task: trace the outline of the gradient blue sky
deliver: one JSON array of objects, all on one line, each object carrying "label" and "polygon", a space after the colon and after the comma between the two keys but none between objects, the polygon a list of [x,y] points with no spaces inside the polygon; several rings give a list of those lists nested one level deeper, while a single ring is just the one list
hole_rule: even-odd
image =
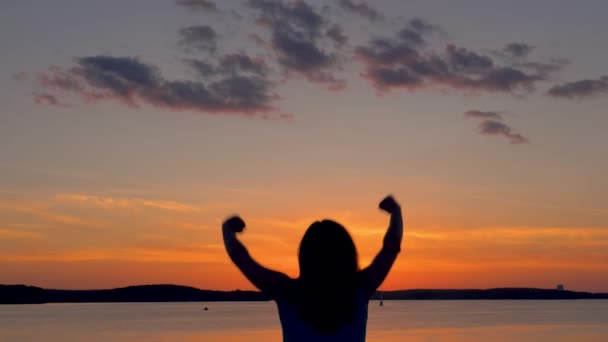
[{"label": "gradient blue sky", "polygon": [[[251,226],[244,238],[259,261],[297,276],[295,253],[300,236],[311,221],[327,215],[347,225],[359,246],[363,264],[372,258],[380,243],[387,219],[374,208],[385,193],[394,193],[406,209],[406,248],[386,284],[387,288],[529,286],[550,287],[563,282],[570,288],[608,292],[608,160],[605,156],[608,143],[608,81],[601,88],[601,77],[607,74],[608,49],[602,37],[608,30],[606,1],[432,1],[368,1],[386,20],[374,22],[339,6],[339,1],[306,1],[320,13],[325,4],[334,9],[323,17],[341,25],[349,40],[341,70],[330,68],[332,73],[347,82],[343,91],[328,91],[327,85],[309,81],[296,73],[285,76],[277,62],[276,48],[255,45],[247,35],[254,32],[269,39],[269,28],[253,24],[261,13],[245,6],[246,1],[216,1],[219,12],[195,11],[171,1],[56,1],[4,1],[0,6],[0,40],[2,47],[0,74],[0,283],[23,283],[53,287],[80,288],[156,282],[177,283],[208,288],[250,288],[222,252],[218,223],[228,214],[239,212]],[[138,109],[112,99],[90,103],[80,101],[77,94],[55,92],[70,108],[34,102],[34,94],[56,91],[37,82],[39,73],[53,74],[50,65],[68,69],[78,65],[76,58],[96,56],[132,57],[159,68],[165,80],[197,79],[182,58],[216,59],[237,52],[259,57],[273,69],[276,114],[290,114],[291,120],[264,120],[234,111],[174,110],[141,101]],[[535,47],[525,60],[546,63],[554,59],[567,59],[570,63],[534,84],[534,90],[490,91],[434,83],[426,87],[399,88],[380,94],[364,76],[366,66],[353,51],[375,37],[392,37],[416,17],[442,29],[425,36],[428,50],[441,54],[449,43],[492,59],[496,65],[506,65],[494,52],[513,42]],[[216,54],[187,50],[180,44],[179,29],[206,24],[218,33]],[[502,123],[529,141],[512,145],[508,136],[478,132],[483,119],[464,116],[470,110],[498,113]],[[597,80],[598,90],[571,98],[546,95],[551,87],[584,80]]]}]

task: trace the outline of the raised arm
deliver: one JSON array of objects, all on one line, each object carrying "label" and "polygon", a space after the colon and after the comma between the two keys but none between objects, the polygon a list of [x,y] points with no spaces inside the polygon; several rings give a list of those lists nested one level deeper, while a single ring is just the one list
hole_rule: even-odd
[{"label": "raised arm", "polygon": [[226,220],[222,226],[224,243],[227,252],[229,256],[234,263],[252,284],[256,286],[259,290],[275,299],[279,296],[289,278],[285,274],[268,269],[262,266],[252,258],[247,250],[237,237],[237,233],[241,233],[245,227],[244,221],[238,217],[234,216]]},{"label": "raised arm", "polygon": [[392,196],[387,196],[379,205],[380,209],[384,210],[390,214],[390,223],[387,231],[384,237],[382,248],[369,266],[362,271],[363,281],[363,285],[369,298],[382,283],[388,274],[397,256],[400,251],[403,232],[403,223],[401,210],[400,206]]}]

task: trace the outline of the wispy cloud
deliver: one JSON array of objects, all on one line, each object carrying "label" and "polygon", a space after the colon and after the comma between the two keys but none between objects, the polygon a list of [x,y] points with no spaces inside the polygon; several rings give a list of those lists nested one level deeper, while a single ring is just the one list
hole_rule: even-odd
[{"label": "wispy cloud", "polygon": [[506,45],[500,52],[507,57],[515,59],[526,58],[534,50],[534,46],[524,43],[517,42],[513,42]]},{"label": "wispy cloud", "polygon": [[502,136],[508,139],[513,144],[520,144],[530,142],[524,136],[518,133],[513,132],[512,128],[505,124],[501,122],[493,120],[485,120],[480,123],[479,128],[479,132],[484,135],[497,136]]},{"label": "wispy cloud", "polygon": [[[470,92],[499,92],[512,93],[519,92],[530,93],[537,82],[547,80],[551,73],[560,70],[562,65],[558,63],[527,62],[521,65],[509,64],[499,64],[492,57],[449,43],[441,54],[428,49],[428,33],[441,31],[438,27],[420,19],[413,19],[392,37],[374,38],[365,45],[358,46],[355,50],[356,55],[365,66],[365,72],[361,75],[368,80],[380,94],[399,88],[413,90],[440,86],[446,88]],[[509,44],[505,49],[511,56],[515,55],[524,58],[532,48],[523,44]]]},{"label": "wispy cloud", "polygon": [[141,198],[130,198],[108,197],[80,194],[57,194],[55,197],[55,201],[90,205],[106,209],[123,209],[148,208],[183,213],[197,213],[209,211],[209,208],[204,206],[197,206],[173,201],[145,199]]},{"label": "wispy cloud", "polygon": [[12,240],[31,239],[39,239],[43,237],[42,233],[28,231],[18,230],[0,229],[0,239]]},{"label": "wispy cloud", "polygon": [[33,202],[0,201],[0,211],[4,211],[22,213],[29,215],[33,217],[37,217],[48,222],[64,225],[73,226],[91,226],[100,224],[97,221],[85,219],[72,215],[58,212],[52,210],[52,203],[39,201]]},{"label": "wispy cloud", "polygon": [[346,36],[341,26],[337,24],[335,24],[329,28],[325,33],[329,38],[333,40],[337,47],[341,47],[347,44],[348,42],[348,36]]},{"label": "wispy cloud", "polygon": [[496,112],[490,111],[469,110],[471,111],[469,111],[465,112],[465,116],[471,118],[493,119],[496,119],[501,120],[502,118],[500,114]]},{"label": "wispy cloud", "polygon": [[76,95],[86,103],[113,100],[135,108],[142,104],[178,111],[188,110],[214,114],[237,114],[254,118],[289,120],[289,115],[278,113],[273,103],[278,97],[273,91],[273,83],[266,78],[256,75],[233,73],[229,75],[221,75],[206,82],[200,81],[174,81],[165,79],[156,67],[132,57],[92,56],[77,58],[77,65],[68,69],[53,67],[46,72],[38,73],[38,83],[45,91]]},{"label": "wispy cloud", "polygon": [[199,10],[203,11],[214,12],[218,11],[218,8],[215,2],[210,0],[175,0],[177,4],[185,7],[192,10]]},{"label": "wispy cloud", "polygon": [[180,41],[179,39],[179,44],[187,49],[191,49],[199,51],[204,51],[215,52],[217,45],[218,34],[213,28],[207,25],[202,25],[198,26],[192,26],[183,28],[179,30]]},{"label": "wispy cloud", "polygon": [[220,56],[215,63],[211,61],[198,59],[186,59],[183,61],[197,72],[201,79],[209,78],[213,76],[218,76],[229,77],[235,75],[244,74],[264,78],[269,77],[270,69],[264,60],[259,58],[253,58],[243,53],[234,53]]},{"label": "wispy cloud", "polygon": [[550,96],[558,98],[576,99],[591,98],[597,96],[608,94],[608,76],[603,76],[598,79],[587,79],[556,85],[549,89],[547,93]]},{"label": "wispy cloud", "polygon": [[324,84],[331,90],[342,89],[345,85],[344,81],[335,77],[334,73],[340,66],[339,56],[337,51],[321,47],[323,41],[335,40],[336,34],[330,30],[327,33],[324,29],[329,26],[329,19],[324,17],[321,13],[304,1],[299,1],[291,3],[286,3],[282,1],[262,0],[247,0],[248,6],[256,12],[258,24],[269,29],[271,34],[270,45],[276,56],[275,62],[281,67],[288,76],[303,77],[312,82]]},{"label": "wispy cloud", "polygon": [[373,22],[383,21],[384,17],[379,11],[371,6],[365,1],[357,2],[350,0],[339,0],[339,6],[343,9],[352,13],[357,14]]},{"label": "wispy cloud", "polygon": [[507,138],[511,144],[520,144],[529,143],[528,139],[522,135],[513,131],[511,127],[500,121],[504,120],[498,112],[490,111],[471,110],[464,113],[465,117],[482,120],[478,126],[479,133],[483,135],[494,136],[499,136]]}]

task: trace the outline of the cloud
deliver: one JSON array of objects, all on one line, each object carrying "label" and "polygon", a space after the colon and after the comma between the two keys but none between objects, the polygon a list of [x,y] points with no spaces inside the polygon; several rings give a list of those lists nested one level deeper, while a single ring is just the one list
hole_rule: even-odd
[{"label": "cloud", "polygon": [[468,118],[478,119],[482,120],[478,126],[479,133],[483,135],[496,136],[501,136],[507,138],[513,144],[529,143],[528,139],[518,133],[513,132],[511,127],[502,122],[502,116],[497,112],[491,111],[470,110],[464,113],[464,116]]},{"label": "cloud", "polygon": [[339,6],[343,9],[348,11],[359,15],[373,22],[383,21],[383,16],[380,12],[369,5],[364,1],[357,3],[351,0],[339,0]]},{"label": "cloud", "polygon": [[340,25],[336,24],[335,24],[326,31],[326,35],[333,40],[336,45],[336,46],[340,47],[348,43],[348,38],[344,33]]},{"label": "cloud", "polygon": [[214,52],[217,47],[217,42],[218,36],[215,30],[211,27],[206,25],[200,26],[192,26],[180,29],[179,32],[180,39],[179,44],[187,49],[192,49],[200,51],[205,51]]},{"label": "cloud", "polygon": [[172,201],[153,200],[138,198],[123,198],[107,197],[79,194],[59,194],[55,196],[55,201],[76,204],[84,204],[102,208],[105,209],[128,209],[149,208],[167,211],[183,213],[194,212],[202,212],[207,210],[201,207]]},{"label": "cloud", "polygon": [[420,18],[415,17],[409,21],[409,27],[415,31],[421,34],[426,34],[436,32],[440,32],[444,31],[438,26],[430,23],[427,20]]},{"label": "cloud", "polygon": [[227,54],[221,57],[214,63],[206,60],[192,59],[185,59],[184,62],[196,71],[202,79],[207,79],[212,76],[222,75],[227,76],[242,74],[247,74],[262,77],[268,77],[270,73],[270,67],[261,59],[255,59],[243,53],[235,53],[233,54]]},{"label": "cloud", "polygon": [[196,71],[198,75],[202,78],[206,78],[217,74],[218,72],[213,64],[209,62],[204,60],[194,59],[184,59],[184,62],[194,70]]},{"label": "cloud", "polygon": [[84,220],[78,217],[53,211],[51,207],[50,203],[29,202],[17,202],[13,200],[9,201],[0,201],[0,211],[4,211],[22,213],[29,215],[31,217],[35,217],[46,221],[46,224],[51,223],[74,226],[98,226],[100,222],[89,220]]},{"label": "cloud", "polygon": [[532,61],[528,59],[530,55],[536,47],[523,43],[514,42],[505,45],[501,50],[492,51],[493,55],[503,60],[506,64],[508,66],[529,72],[537,74],[544,80],[548,79],[552,74],[560,71],[570,64],[569,60],[562,58],[551,58],[547,61]]},{"label": "cloud", "polygon": [[36,73],[36,82],[44,88],[51,89],[58,89],[70,91],[83,91],[83,86],[79,77],[74,73],[66,73],[61,67],[57,66],[52,66],[48,68],[49,73]]},{"label": "cloud", "polygon": [[438,32],[443,34],[443,30],[439,27],[435,25],[431,24],[427,21],[421,18],[413,18],[398,32],[398,36],[400,40],[410,45],[419,47],[425,45],[426,43],[424,36],[434,33]]},{"label": "cloud", "polygon": [[56,67],[51,67],[47,73],[39,73],[39,86],[48,91],[55,91],[79,96],[85,103],[113,100],[137,108],[142,104],[177,111],[188,110],[209,113],[218,113],[237,114],[268,119],[289,119],[287,114],[278,114],[272,104],[277,98],[273,91],[273,83],[265,77],[249,73],[238,72],[243,68],[241,60],[235,61],[229,58],[225,65],[236,65],[233,73],[220,75],[205,82],[201,81],[181,80],[176,81],[165,79],[156,67],[133,57],[91,56],[76,59],[77,65],[66,70]]},{"label": "cloud", "polygon": [[572,99],[579,99],[596,97],[596,96],[608,94],[608,76],[603,76],[598,79],[586,79],[554,86],[548,90],[547,95],[554,97]]},{"label": "cloud", "polygon": [[566,66],[570,64],[570,61],[566,59],[551,59],[546,62],[523,62],[512,64],[512,66],[518,68],[531,71],[537,74],[544,79],[548,79],[552,74],[563,70]]},{"label": "cloud", "polygon": [[[495,92],[513,92],[518,91],[531,92],[536,82],[546,80],[550,73],[557,70],[557,67],[550,68],[545,65],[528,65],[526,69],[508,65],[499,65],[490,57],[462,47],[458,47],[452,44],[448,44],[442,54],[427,50],[428,45],[426,40],[429,33],[441,31],[437,27],[417,18],[412,20],[392,38],[381,37],[370,40],[366,45],[362,45],[355,48],[355,54],[358,60],[364,62],[365,70],[361,75],[370,81],[379,93],[384,93],[396,88],[404,88],[413,90],[435,86],[440,86],[457,90]],[[540,67],[544,67],[541,74]]]},{"label": "cloud", "polygon": [[250,73],[255,74],[262,77],[267,76],[269,72],[269,68],[265,62],[261,59],[254,59],[242,53],[236,53],[232,54],[228,54],[222,57],[219,62],[219,72],[226,74],[236,74],[240,72]]},{"label": "cloud", "polygon": [[176,0],[176,4],[180,5],[192,10],[201,10],[211,12],[215,12],[218,10],[216,5],[214,1],[208,0]]},{"label": "cloud", "polygon": [[513,58],[526,58],[533,51],[534,47],[524,43],[519,43],[513,42],[515,43],[510,43],[505,46],[501,51],[503,53],[508,57]]},{"label": "cloud", "polygon": [[258,12],[259,16],[257,22],[262,25],[273,26],[279,24],[288,24],[300,33],[305,35],[309,38],[318,37],[325,23],[325,18],[307,3],[302,1],[296,1],[292,3],[286,3],[280,0],[248,0],[247,5]]},{"label": "cloud", "polygon": [[418,50],[409,44],[404,42],[381,38],[371,39],[368,45],[364,46],[358,46],[355,51],[357,57],[370,66],[392,66],[398,63],[407,63],[418,58]]},{"label": "cloud", "polygon": [[0,240],[4,239],[5,240],[13,240],[34,239],[38,239],[43,237],[42,233],[36,232],[32,232],[19,230],[19,231],[16,230],[0,229]]},{"label": "cloud", "polygon": [[459,48],[449,44],[446,49],[446,62],[450,67],[452,72],[456,74],[471,75],[484,75],[494,70],[494,62],[490,57],[478,54],[464,48]]},{"label": "cloud", "polygon": [[321,47],[322,43],[333,40],[332,32],[326,33],[325,29],[329,24],[326,18],[305,2],[299,1],[291,3],[275,0],[249,0],[247,3],[249,7],[258,13],[257,23],[271,31],[270,46],[276,56],[276,62],[287,76],[301,76],[312,82],[326,84],[329,89],[339,89],[345,86],[345,82],[337,78],[332,73],[339,68],[339,57],[337,51],[332,51]]},{"label": "cloud", "polygon": [[510,140],[510,144],[520,144],[530,142],[525,137],[520,134],[513,132],[511,127],[501,122],[493,120],[483,120],[479,125],[479,132],[484,135],[497,136],[502,136]]},{"label": "cloud", "polygon": [[465,116],[468,117],[473,118],[494,119],[500,120],[502,119],[501,115],[496,112],[490,111],[469,110],[471,111],[469,111],[465,112]]}]

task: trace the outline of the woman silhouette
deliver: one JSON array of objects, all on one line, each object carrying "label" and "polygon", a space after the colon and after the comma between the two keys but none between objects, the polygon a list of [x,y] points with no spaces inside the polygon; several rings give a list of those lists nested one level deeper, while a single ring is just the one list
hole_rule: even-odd
[{"label": "woman silhouette", "polygon": [[363,269],[359,269],[357,251],[352,238],[343,226],[331,220],[315,221],[307,230],[300,244],[298,255],[300,274],[298,278],[292,279],[282,273],[265,268],[253,259],[235,234],[244,231],[245,223],[238,216],[232,217],[225,221],[222,228],[225,247],[231,259],[241,271],[256,287],[276,301],[285,342],[312,341],[365,341],[367,318],[367,308],[369,299],[384,280],[391,268],[400,250],[403,228],[401,209],[393,197],[389,196],[380,202],[379,207],[391,215],[389,226],[384,238],[382,248],[370,265]]}]

